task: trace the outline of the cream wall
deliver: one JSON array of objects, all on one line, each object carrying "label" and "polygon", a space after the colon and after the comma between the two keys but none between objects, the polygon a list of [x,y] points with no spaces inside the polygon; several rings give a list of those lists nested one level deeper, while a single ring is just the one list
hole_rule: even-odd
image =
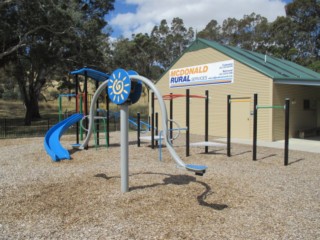
[{"label": "cream wall", "polygon": [[[230,94],[234,97],[246,97],[253,98],[253,94],[257,93],[259,97],[259,104],[264,105],[272,105],[273,87],[271,79],[247,66],[235,60],[234,79],[234,83],[230,84],[226,84],[190,87],[190,94],[205,95],[205,90],[209,90],[210,101],[209,102],[209,135],[214,136],[226,137],[227,133],[227,95]],[[231,58],[211,48],[204,49],[185,53],[170,69],[182,68],[184,67],[198,65],[215,62],[230,60]],[[204,99],[196,99],[192,98],[190,104],[191,125],[190,133],[204,135],[204,114],[205,104]],[[258,139],[272,140],[272,114],[269,114],[268,111],[261,111],[258,116]],[[186,127],[185,110],[185,98],[179,98],[174,100],[173,106],[174,110],[174,114],[173,118],[182,127]],[[157,82],[156,86],[163,95],[171,93],[176,94],[185,94],[186,88],[174,89],[169,89],[169,71]],[[158,104],[156,99],[155,104],[155,111],[160,113]],[[169,101],[166,101],[168,115],[169,117]],[[252,126],[252,116],[249,116],[250,120],[250,126]],[[232,108],[237,107],[236,103],[232,103]],[[250,137],[252,137],[252,131],[250,127]],[[232,135],[232,138],[237,138],[237,136]],[[253,103],[250,105],[252,110]],[[242,126],[235,126],[240,128]]]},{"label": "cream wall", "polygon": [[[312,106],[312,109],[308,110],[303,109],[303,99],[309,99],[312,103],[316,104],[317,100],[320,100],[320,88],[318,87],[292,85],[274,84],[274,92],[273,97],[274,101],[274,105],[284,105],[284,98],[289,98],[291,102],[290,107],[290,137],[298,137],[298,130],[308,128],[317,127],[317,106]],[[280,110],[274,110],[273,119],[274,125],[273,132],[274,136],[273,140],[278,140],[284,138],[284,111]]]}]

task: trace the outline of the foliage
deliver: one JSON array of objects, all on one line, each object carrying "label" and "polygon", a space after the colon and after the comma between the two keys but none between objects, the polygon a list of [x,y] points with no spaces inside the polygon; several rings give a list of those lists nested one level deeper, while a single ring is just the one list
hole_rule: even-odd
[{"label": "foliage", "polygon": [[19,86],[20,92],[27,109],[26,114],[26,124],[30,124],[32,119],[40,117],[39,110],[38,101],[41,91],[48,83],[49,79],[60,79],[67,74],[68,70],[80,67],[86,64],[95,65],[101,65],[103,58],[103,54],[101,53],[102,41],[107,35],[102,34],[101,30],[105,27],[104,15],[113,9],[113,0],[80,1],[76,0],[34,0],[28,1],[25,0],[21,1],[8,1],[0,6],[0,21],[1,29],[0,40],[2,49],[0,55],[0,66],[5,66],[9,63],[13,64],[14,68],[11,74],[15,79]]},{"label": "foliage", "polygon": [[157,79],[170,64],[188,47],[193,40],[194,34],[192,28],[187,29],[184,25],[183,20],[179,18],[174,18],[171,23],[171,26],[168,25],[166,20],[162,20],[159,26],[154,27],[150,35],[140,33],[132,36],[131,40],[127,38],[121,38],[113,43],[113,49],[111,57],[112,61],[109,61],[114,68],[122,67],[128,69],[135,69],[140,74],[152,79]]},{"label": "foliage", "polygon": [[[110,72],[117,68],[132,69],[149,78],[155,80],[181,55],[194,39],[194,30],[185,26],[183,20],[178,17],[172,19],[170,24],[164,19],[148,33],[138,33],[129,38],[120,38],[112,42],[108,38],[108,26],[103,17],[113,8],[114,0],[7,0],[0,3],[0,85],[4,92],[15,92],[18,84],[19,93],[26,107],[26,124],[30,124],[32,119],[40,117],[38,104],[41,94],[47,87],[52,86],[51,80],[59,80],[59,90],[69,92],[74,89],[74,83],[67,74],[72,70],[86,66]],[[267,18],[255,13],[245,15],[240,19],[230,17],[224,20],[220,26],[214,18],[196,36],[262,53],[290,60],[320,72],[320,2],[316,0],[294,0],[286,5],[286,16],[280,17],[269,23]]]},{"label": "foliage", "polygon": [[5,100],[17,100],[18,98],[18,93],[13,91],[4,91],[2,94],[2,99]]},{"label": "foliage", "polygon": [[241,19],[229,18],[223,21],[222,27],[215,20],[211,20],[204,30],[198,32],[198,37],[201,37],[217,41],[223,44],[231,45],[254,51],[260,52],[264,54],[270,54],[280,58],[283,58],[311,68],[316,71],[320,72],[318,61],[320,60],[320,1],[316,0],[295,0],[286,5],[286,12],[287,16],[283,17],[278,17],[275,21],[270,22],[264,17],[258,14],[253,13],[246,15]]},{"label": "foliage", "polygon": [[[295,40],[296,56],[296,61],[301,64],[306,66],[310,64],[310,59],[313,63],[313,61],[319,61],[320,59],[320,1],[316,0],[296,0],[286,6],[286,13],[288,18],[292,21],[295,26],[294,31]],[[316,70],[320,71],[320,67]]]},{"label": "foliage", "polygon": [[156,44],[157,48],[157,63],[165,69],[169,67],[175,59],[179,57],[183,52],[191,43],[194,39],[194,32],[192,28],[187,29],[184,25],[183,20],[177,17],[172,20],[170,28],[168,25],[166,20],[162,20],[159,26],[155,26],[151,33],[152,38]]}]

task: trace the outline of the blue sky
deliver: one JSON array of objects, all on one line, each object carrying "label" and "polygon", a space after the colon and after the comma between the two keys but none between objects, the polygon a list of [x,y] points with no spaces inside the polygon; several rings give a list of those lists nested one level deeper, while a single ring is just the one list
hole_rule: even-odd
[{"label": "blue sky", "polygon": [[114,6],[115,10],[109,13],[106,17],[106,19],[113,30],[112,37],[115,38],[122,36],[130,38],[133,33],[149,33],[155,25],[158,25],[162,19],[166,19],[169,24],[174,17],[179,17],[183,20],[186,27],[193,27],[194,29],[199,31],[203,29],[210,20],[215,19],[221,24],[223,20],[229,17],[234,17],[238,19],[242,18],[244,14],[249,14],[253,12],[260,14],[265,17],[270,21],[273,21],[278,16],[285,16],[284,6],[289,2],[293,0],[213,0],[132,0],[116,0]]}]

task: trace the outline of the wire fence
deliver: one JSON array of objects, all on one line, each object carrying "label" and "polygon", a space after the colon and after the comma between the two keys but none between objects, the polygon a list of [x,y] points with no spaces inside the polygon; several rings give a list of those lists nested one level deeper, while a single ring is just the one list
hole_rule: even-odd
[{"label": "wire fence", "polygon": [[[6,139],[32,137],[44,137],[47,131],[53,126],[59,122],[59,118],[46,118],[32,122],[31,126],[24,126],[24,118],[2,118],[0,121],[0,139]],[[120,131],[120,120],[115,118],[110,118],[109,127],[109,131]],[[76,134],[76,125],[72,125],[64,134]]]},{"label": "wire fence", "polygon": [[4,119],[0,119],[0,137],[1,139],[8,138],[13,138],[34,137],[39,137],[44,136],[48,129],[54,125],[58,122],[58,119],[42,119],[37,121],[33,121],[31,125],[29,126],[25,126],[24,123],[24,119],[22,118],[2,118]]}]

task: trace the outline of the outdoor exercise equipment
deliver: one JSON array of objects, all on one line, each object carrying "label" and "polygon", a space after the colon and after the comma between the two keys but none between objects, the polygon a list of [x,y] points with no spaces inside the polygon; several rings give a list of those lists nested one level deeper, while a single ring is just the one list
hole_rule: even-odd
[{"label": "outdoor exercise equipment", "polygon": [[232,99],[231,95],[227,95],[227,156],[230,157],[231,157],[231,109],[232,103],[247,102],[252,102],[251,98],[245,97],[233,97]]},{"label": "outdoor exercise equipment", "polygon": [[[155,120],[155,115],[158,114],[154,112],[154,100],[158,98],[156,98],[154,97],[154,93],[151,93],[151,144],[152,150],[154,147],[154,141],[159,139],[159,136],[155,136],[155,134],[157,131],[157,129],[156,128],[152,128],[157,120],[156,118]],[[171,93],[169,94],[163,95],[162,98],[164,100],[169,100],[169,119],[173,119],[173,100],[177,98],[185,97],[187,95],[181,94],[175,94]],[[174,131],[177,131],[176,127],[175,130],[169,131],[169,133],[171,141],[174,139],[173,134]],[[188,97],[197,98],[205,98],[205,97],[197,95],[191,95]],[[173,122],[171,121],[169,121],[169,129],[173,129]],[[149,139],[148,137],[144,137],[144,139]],[[182,129],[180,130],[186,130],[184,129],[186,128]],[[187,144],[186,144],[186,145],[190,146]]]},{"label": "outdoor exercise equipment", "polygon": [[258,105],[258,97],[256,93],[254,96],[254,112],[253,141],[253,160],[256,161],[257,159],[256,152],[257,154],[257,139],[258,111],[260,109],[281,109],[285,111],[284,136],[284,165],[286,166],[288,165],[289,151],[289,120],[290,102],[289,98],[285,99],[285,104],[281,106],[281,105],[274,106]]},{"label": "outdoor exercise equipment", "polygon": [[[205,96],[197,95],[191,95],[189,89],[186,89],[186,94],[174,94],[172,93],[162,96],[163,100],[170,100],[170,119],[173,119],[173,99],[184,97],[186,98],[186,128],[177,127],[179,128],[173,128],[173,122],[175,121],[170,121],[170,138],[171,140],[177,137],[172,135],[174,131],[178,131],[178,136],[181,130],[186,130],[186,156],[190,156],[190,146],[195,147],[205,147],[205,153],[208,153],[208,147],[224,147],[227,145],[223,143],[213,142],[209,142],[209,91],[206,89]],[[190,98],[196,98],[205,99],[205,141],[199,142],[190,143]],[[160,143],[159,154],[159,159],[161,159],[161,145]],[[153,138],[162,139],[161,133],[160,136],[155,136]],[[153,120],[154,111],[152,107],[152,112],[151,117]],[[150,105],[153,106],[153,101]],[[152,101],[154,98],[152,95]]]},{"label": "outdoor exercise equipment", "polygon": [[[285,121],[284,128],[285,126],[284,137],[285,140],[284,145],[284,166],[288,165],[289,140],[289,115],[290,99],[285,99],[285,105],[258,105],[258,94],[254,94],[253,107],[253,146],[252,155],[253,161],[257,161],[257,141],[258,109],[280,109],[285,110]],[[252,103],[251,98],[245,97],[241,97],[231,98],[231,95],[227,95],[227,103],[228,107],[227,114],[227,154],[229,158],[231,155],[231,103],[242,102],[248,102]]]},{"label": "outdoor exercise equipment", "polygon": [[[176,128],[170,128],[169,130],[172,136],[170,136],[171,143],[172,145],[173,140],[177,139],[179,136],[181,131],[183,130],[187,130],[187,128],[181,128],[179,124],[176,122],[172,120],[169,120],[171,126],[172,125],[173,127],[173,123],[178,127]],[[162,161],[162,140],[164,139],[163,137],[163,133],[162,129],[159,133],[158,139],[159,145],[158,144],[159,148],[159,160]],[[174,132],[178,132],[174,135],[172,133]]]},{"label": "outdoor exercise equipment", "polygon": [[[87,135],[83,142],[78,149],[85,149],[87,146],[94,127],[94,119],[96,112],[96,102],[102,91],[107,87],[108,89],[109,97],[112,102],[120,106],[121,138],[121,155],[120,159],[121,165],[121,191],[126,193],[129,189],[128,182],[129,177],[128,160],[129,155],[128,150],[129,143],[128,140],[128,123],[129,115],[128,106],[137,101],[141,94],[141,89],[138,85],[144,83],[152,90],[159,100],[159,103],[161,111],[164,139],[168,150],[177,165],[187,170],[195,172],[196,175],[203,175],[208,166],[189,164],[185,164],[176,153],[171,144],[168,134],[167,120],[168,122],[166,107],[160,93],[152,82],[148,79],[142,76],[137,75],[137,73],[132,71],[127,72],[122,69],[117,69],[100,85],[93,96],[88,117],[88,130]],[[54,143],[58,143],[61,145],[59,141],[62,133],[69,125],[79,121],[82,117],[82,115],[76,115],[68,123],[64,123],[60,131],[56,131],[57,126],[55,126],[49,130],[50,134],[45,139],[45,145],[50,136],[58,136],[54,138]],[[53,149],[46,149],[49,155]]]},{"label": "outdoor exercise equipment", "polygon": [[[167,113],[165,105],[160,93],[151,81],[143,76],[135,75],[131,75],[122,69],[118,69],[111,74],[109,81],[103,82],[99,87],[95,94],[94,94],[90,108],[90,112],[89,116],[92,118],[95,111],[95,106],[94,104],[96,100],[105,87],[108,87],[108,93],[110,100],[120,106],[121,139],[121,191],[126,193],[129,189],[128,184],[129,173],[128,168],[128,120],[129,116],[128,111],[128,106],[133,102],[128,93],[131,88],[132,83],[140,81],[144,83],[152,90],[159,100],[159,103],[162,115],[162,123],[165,141],[169,152],[177,164],[187,170],[192,171],[199,175],[203,175],[207,167],[205,166],[189,164],[185,164],[180,158],[174,150],[167,135],[168,130],[167,125]],[[83,149],[88,143],[92,129],[92,122],[90,119],[89,123],[88,134],[81,147]],[[133,90],[132,97],[136,94]]]},{"label": "outdoor exercise equipment", "polygon": [[[189,89],[187,89],[186,92],[186,126],[188,130],[187,129],[186,146],[186,156],[190,156],[190,149],[189,151],[190,146],[195,147],[205,147],[205,153],[208,153],[208,148],[211,147],[225,147],[225,144],[216,142],[209,141],[209,92],[207,89],[205,92],[205,96],[191,95]],[[198,142],[190,143],[190,97],[200,98],[204,98],[205,100],[205,141],[203,142]]]}]

